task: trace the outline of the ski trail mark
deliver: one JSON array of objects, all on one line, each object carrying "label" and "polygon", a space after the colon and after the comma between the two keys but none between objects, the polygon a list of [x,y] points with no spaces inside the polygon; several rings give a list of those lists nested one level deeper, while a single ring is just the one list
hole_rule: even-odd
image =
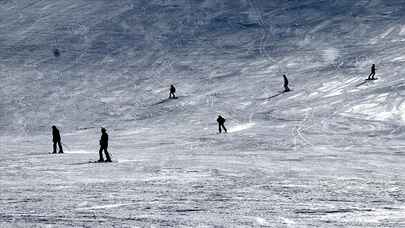
[{"label": "ski trail mark", "polygon": [[76,210],[86,211],[87,210],[93,210],[108,209],[121,207],[125,206],[134,205],[134,203],[129,203],[131,204],[114,204],[102,205],[98,205],[89,207],[77,208]]}]

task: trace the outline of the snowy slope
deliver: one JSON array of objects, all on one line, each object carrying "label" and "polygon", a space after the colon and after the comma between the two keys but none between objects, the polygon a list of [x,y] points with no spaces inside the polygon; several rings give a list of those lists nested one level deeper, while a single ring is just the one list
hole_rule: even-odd
[{"label": "snowy slope", "polygon": [[[225,96],[230,107],[224,107],[225,111],[235,111],[235,104],[244,104],[264,95],[270,95],[280,89],[280,73],[288,74],[297,88],[313,90],[319,88],[330,94],[341,94],[350,83],[344,80],[361,80],[368,72],[369,65],[376,62],[379,71],[389,83],[383,86],[398,85],[400,70],[402,42],[405,36],[401,23],[401,3],[370,2],[347,3],[308,1],[230,1],[225,3],[214,1],[120,1],[116,2],[98,1],[51,1],[6,1],[1,8],[2,21],[1,30],[4,35],[1,40],[2,74],[2,112],[1,125],[8,131],[45,131],[50,123],[57,123],[71,130],[98,125],[118,126],[122,121],[134,121],[158,115],[150,110],[150,106],[167,96],[167,86],[172,83],[178,85],[180,93],[186,96],[187,109],[195,110],[212,97],[218,96],[222,104],[221,95]],[[240,119],[254,111],[249,107],[241,107]],[[52,53],[54,48],[61,49],[61,57],[55,58]],[[210,112],[223,111],[213,107]],[[323,86],[323,80],[332,84]],[[292,101],[302,103],[300,99]]]},{"label": "snowy slope", "polygon": [[[123,223],[127,225],[196,226],[330,226],[404,226],[404,196],[400,190],[404,187],[403,145],[405,114],[403,68],[405,48],[405,5],[400,1],[238,0],[221,1],[211,0],[88,1],[82,0],[8,0],[0,2],[0,88],[1,166],[0,182],[5,188],[0,199],[7,207],[0,209],[0,216],[5,224],[42,224],[108,226],[112,223]],[[109,129],[112,154],[119,162],[107,166],[89,165],[86,161],[95,159],[100,126]],[[59,157],[49,156],[50,126],[54,124],[61,128],[67,154]],[[231,134],[224,136],[216,135],[216,116],[219,112],[225,116]],[[377,65],[377,81],[363,83],[373,62]],[[292,92],[278,95],[282,87],[282,74],[289,76]],[[176,100],[167,100],[169,84],[175,84],[180,97]],[[55,47],[61,51],[59,58],[52,55]]]}]

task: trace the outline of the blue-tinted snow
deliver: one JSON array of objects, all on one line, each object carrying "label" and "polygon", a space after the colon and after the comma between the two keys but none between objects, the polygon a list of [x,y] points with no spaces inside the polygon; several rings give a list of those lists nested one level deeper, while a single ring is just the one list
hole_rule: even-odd
[{"label": "blue-tinted snow", "polygon": [[[0,226],[113,226],[206,226],[333,227],[405,227],[404,181],[404,137],[405,105],[404,100],[405,6],[402,1],[236,0],[114,0],[5,0],[0,2],[0,179],[1,189]],[[115,164],[89,164],[88,160],[96,160],[100,126],[106,127],[110,135],[110,148]],[[48,155],[51,149],[50,128],[54,123],[61,129],[63,142],[68,146],[64,155]],[[228,135],[216,135],[216,114],[222,114],[230,131]],[[377,80],[363,83],[373,62],[377,65]],[[282,74],[288,75],[292,92],[278,95],[282,89]],[[179,100],[167,100],[169,84],[176,84]],[[56,48],[60,50],[59,58],[52,54]]]}]

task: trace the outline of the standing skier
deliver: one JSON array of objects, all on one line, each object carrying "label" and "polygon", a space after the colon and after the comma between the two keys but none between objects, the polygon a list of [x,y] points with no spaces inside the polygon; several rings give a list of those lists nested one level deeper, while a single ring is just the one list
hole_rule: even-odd
[{"label": "standing skier", "polygon": [[284,92],[289,92],[290,90],[288,86],[289,82],[286,76],[287,75],[283,75],[284,83]]},{"label": "standing skier", "polygon": [[111,158],[107,150],[108,146],[108,135],[105,128],[101,128],[102,135],[101,136],[100,142],[99,157],[99,162],[104,162],[104,160],[102,152],[104,149],[105,156],[106,154],[106,158],[105,162],[111,162]]},{"label": "standing skier", "polygon": [[368,80],[375,80],[375,76],[376,72],[375,64],[372,64],[371,68],[371,72],[369,76],[368,75]]},{"label": "standing skier", "polygon": [[176,99],[175,92],[176,92],[176,88],[172,85],[170,87],[169,99],[172,99],[170,98],[175,99]]},{"label": "standing skier", "polygon": [[60,56],[60,52],[59,49],[55,49],[54,48],[53,53],[55,57],[59,57]]},{"label": "standing skier", "polygon": [[226,134],[227,133],[227,129],[225,128],[224,124],[226,120],[225,118],[224,118],[220,115],[218,115],[217,121],[218,123],[219,133],[222,133],[222,128]]},{"label": "standing skier", "polygon": [[58,144],[59,149],[59,153],[63,153],[63,149],[62,148],[60,132],[59,131],[56,127],[57,126],[52,126],[53,145],[53,153],[57,153],[56,150]]}]

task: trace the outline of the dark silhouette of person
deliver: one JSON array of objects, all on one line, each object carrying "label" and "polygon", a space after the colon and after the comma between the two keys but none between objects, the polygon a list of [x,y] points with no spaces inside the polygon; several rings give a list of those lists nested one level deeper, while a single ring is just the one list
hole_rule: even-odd
[{"label": "dark silhouette of person", "polygon": [[376,72],[375,64],[372,64],[371,68],[371,72],[369,76],[368,75],[368,80],[375,80],[375,76]]},{"label": "dark silhouette of person", "polygon": [[64,153],[63,150],[61,142],[61,138],[59,130],[55,127],[57,126],[52,126],[53,145],[53,153],[57,153],[56,150],[58,144],[59,149],[59,153]]},{"label": "dark silhouette of person", "polygon": [[287,75],[283,75],[284,83],[284,92],[289,92],[290,90],[288,86],[289,82],[286,76]]},{"label": "dark silhouette of person", "polygon": [[60,55],[60,53],[59,48],[58,50],[57,48],[53,50],[53,53],[55,57],[59,57]]},{"label": "dark silhouette of person", "polygon": [[108,135],[105,128],[101,128],[102,135],[101,136],[100,142],[99,157],[99,162],[104,162],[104,160],[102,152],[104,151],[106,158],[105,162],[111,162],[111,158],[107,150],[108,146]]},{"label": "dark silhouette of person", "polygon": [[218,123],[219,133],[222,133],[222,128],[226,134],[227,133],[227,129],[225,128],[224,124],[226,120],[225,118],[224,118],[220,115],[218,115],[217,121]]},{"label": "dark silhouette of person", "polygon": [[172,98],[172,99],[176,99],[175,92],[176,92],[176,88],[172,85],[170,87],[169,99]]}]

